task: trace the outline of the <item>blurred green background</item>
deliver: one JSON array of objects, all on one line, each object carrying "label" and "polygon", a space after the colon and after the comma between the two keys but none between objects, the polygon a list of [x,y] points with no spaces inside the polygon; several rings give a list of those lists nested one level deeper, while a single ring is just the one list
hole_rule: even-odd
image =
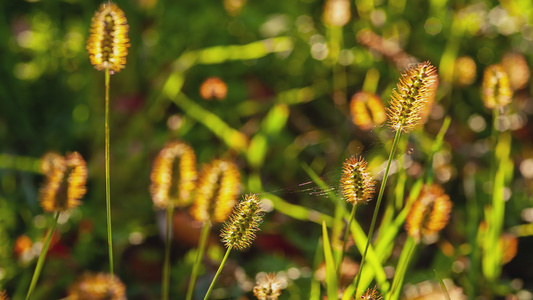
[{"label": "blurred green background", "polygon": [[[189,143],[196,152],[199,165],[219,157],[234,158],[240,169],[244,192],[263,193],[275,208],[267,214],[258,238],[249,251],[232,254],[229,269],[219,283],[228,288],[218,295],[226,298],[252,297],[250,291],[258,272],[283,272],[288,283],[281,299],[307,299],[321,233],[316,213],[333,214],[333,205],[315,185],[298,186],[311,180],[301,167],[307,164],[336,190],[341,164],[349,155],[364,154],[376,174],[380,172],[394,133],[385,125],[363,132],[352,123],[349,108],[350,97],[363,89],[377,93],[386,104],[404,66],[396,60],[400,54],[411,62],[429,60],[439,69],[440,81],[436,104],[424,129],[416,131],[407,141],[409,182],[423,174],[433,140],[446,116],[453,118],[442,149],[433,162],[437,182],[443,185],[454,203],[451,223],[441,235],[455,250],[454,255],[445,255],[441,243],[425,247],[405,282],[413,284],[434,278],[434,268],[463,288],[466,280],[469,241],[478,224],[469,218],[468,199],[474,197],[481,203],[488,200],[486,184],[490,167],[491,112],[485,108],[481,99],[482,74],[486,66],[500,62],[507,53],[522,53],[527,66],[533,64],[533,5],[532,1],[374,0],[349,1],[351,20],[342,27],[324,23],[324,1],[303,0],[283,1],[191,1],[135,0],[117,2],[128,18],[130,46],[125,70],[111,76],[111,194],[116,271],[127,286],[129,299],[158,299],[163,255],[162,226],[165,214],[154,210],[149,190],[152,161],[166,142],[179,139]],[[85,271],[108,272],[106,241],[104,154],[104,74],[92,68],[85,48],[92,16],[101,3],[97,1],[49,0],[45,1],[1,1],[0,30],[0,289],[6,289],[13,299],[23,299],[39,252],[22,257],[14,254],[15,239],[26,234],[35,244],[41,240],[51,216],[43,213],[37,199],[43,176],[38,172],[39,158],[46,152],[78,151],[86,159],[89,171],[88,190],[82,205],[60,218],[58,241],[52,245],[34,299],[60,299],[76,277]],[[515,91],[513,103],[504,112],[506,127],[513,137],[511,156],[515,169],[506,209],[505,230],[519,236],[518,255],[503,269],[501,293],[533,298],[532,226],[533,218],[533,108],[530,79],[524,85]],[[197,238],[186,208],[176,211],[172,260],[171,299],[179,299],[184,293],[194,258]],[[218,76],[228,85],[227,97],[221,101],[204,101],[199,94],[200,84],[210,76]],[[214,226],[206,269],[213,274],[223,253],[222,245],[217,242],[220,226]],[[455,60],[468,55],[475,63],[473,83],[461,84]],[[359,210],[357,219],[367,231],[373,203]],[[362,33],[371,30],[385,42],[365,44]],[[309,215],[297,220],[293,203]],[[210,276],[199,277],[198,287],[209,285]],[[395,254],[388,265],[395,266]]]}]

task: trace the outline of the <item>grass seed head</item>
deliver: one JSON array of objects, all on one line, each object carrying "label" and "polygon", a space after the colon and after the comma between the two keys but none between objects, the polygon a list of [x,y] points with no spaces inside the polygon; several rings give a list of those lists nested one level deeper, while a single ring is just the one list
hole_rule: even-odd
[{"label": "grass seed head", "polygon": [[128,36],[128,31],[129,27],[124,12],[115,4],[110,2],[102,4],[96,12],[91,23],[90,35],[87,41],[87,49],[89,53],[90,60],[97,70],[109,69],[113,72],[118,72],[125,67],[126,59],[128,52],[127,48],[130,47]]},{"label": "grass seed head", "polygon": [[193,206],[191,209],[191,214],[197,221],[210,221],[214,223],[219,223],[225,221],[231,212],[236,202],[241,189],[240,174],[235,163],[225,160],[216,159],[203,168],[199,176],[198,184],[193,202]]},{"label": "grass seed head", "polygon": [[492,109],[499,109],[505,106],[511,102],[512,96],[512,91],[510,87],[509,78],[507,74],[501,65],[496,64],[488,66],[485,70],[484,75],[482,86],[484,104],[487,108]]},{"label": "grass seed head", "polygon": [[[362,295],[361,295],[359,299],[364,300],[381,300],[383,299],[379,292],[378,293],[377,287],[373,287],[371,290],[371,288],[367,289],[365,293]],[[355,298],[353,299],[355,300]]]},{"label": "grass seed head", "polygon": [[404,132],[408,132],[421,124],[421,117],[428,102],[430,103],[435,96],[438,83],[438,77],[436,69],[430,62],[423,62],[410,67],[402,73],[396,90],[393,90],[390,103],[390,107],[387,110],[390,127],[396,131],[400,130]]},{"label": "grass seed head", "polygon": [[471,85],[475,81],[476,77],[476,69],[477,69],[475,61],[469,56],[463,56],[456,59],[454,66],[453,81],[459,86],[466,86]]},{"label": "grass seed head", "polygon": [[[169,201],[178,206],[185,206],[189,204],[192,192],[196,186],[197,173],[196,166],[196,157],[193,149],[186,143],[180,141],[176,141],[167,144],[159,153],[154,161],[151,176],[151,183],[150,190],[155,207],[162,209],[167,208]],[[172,193],[173,189],[176,192]]]},{"label": "grass seed head", "polygon": [[373,196],[375,189],[375,182],[367,169],[367,162],[361,157],[358,158],[354,157],[349,157],[344,163],[341,178],[341,186],[343,195],[346,199],[346,201],[354,205],[367,203]]},{"label": "grass seed head", "polygon": [[217,77],[210,77],[203,82],[200,87],[200,95],[203,99],[208,100],[222,100],[226,98],[227,92],[227,87],[226,83]]},{"label": "grass seed head", "polygon": [[253,293],[255,297],[260,300],[277,300],[281,293],[282,286],[280,282],[275,273],[267,274],[257,281],[256,285],[253,288]]},{"label": "grass seed head", "polygon": [[4,290],[5,291],[1,291],[0,294],[0,300],[9,300],[9,298],[6,291]]},{"label": "grass seed head", "polygon": [[106,273],[99,273],[95,274],[89,273],[85,273],[75,282],[68,288],[68,299],[73,300],[126,300],[126,287],[116,275],[113,276]]},{"label": "grass seed head", "polygon": [[[80,199],[85,195],[86,191],[87,169],[86,164],[82,156],[78,152],[73,152],[67,154],[64,158],[60,156],[55,156],[55,154],[44,154],[41,166],[42,170],[46,177],[44,185],[41,187],[39,197],[40,203],[44,210],[48,212],[55,212],[64,211],[76,207],[81,204]],[[50,163],[50,157],[53,157],[53,163]]]},{"label": "grass seed head", "polygon": [[258,196],[255,194],[249,194],[244,197],[244,199],[240,201],[233,211],[229,219],[225,223],[221,234],[222,240],[228,248],[230,247],[242,250],[249,247],[256,236],[255,233],[259,230],[259,226],[263,218],[263,212],[260,206],[260,202]]},{"label": "grass seed head", "polygon": [[353,95],[350,104],[350,109],[353,123],[358,126],[362,130],[367,131],[377,126],[381,126],[386,120],[387,116],[384,106],[380,98],[376,95],[372,93],[364,92],[360,92]]},{"label": "grass seed head", "polygon": [[526,60],[522,54],[517,52],[511,52],[505,54],[502,58],[501,64],[509,78],[510,86],[514,91],[519,90],[526,87],[529,82],[530,77],[530,73],[528,65]]}]

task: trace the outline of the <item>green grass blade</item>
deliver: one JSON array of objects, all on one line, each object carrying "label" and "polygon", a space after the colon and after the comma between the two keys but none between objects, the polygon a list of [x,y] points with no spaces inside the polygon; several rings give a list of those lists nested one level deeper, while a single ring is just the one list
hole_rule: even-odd
[{"label": "green grass blade", "polygon": [[323,240],[324,254],[326,266],[326,283],[327,287],[326,287],[328,299],[338,299],[338,289],[336,272],[335,263],[332,252],[326,225],[324,221],[322,224]]},{"label": "green grass blade", "polygon": [[451,300],[451,299],[448,292],[446,287],[444,283],[440,277],[435,269],[434,270],[434,271],[438,281],[439,281],[440,285],[446,300]]}]

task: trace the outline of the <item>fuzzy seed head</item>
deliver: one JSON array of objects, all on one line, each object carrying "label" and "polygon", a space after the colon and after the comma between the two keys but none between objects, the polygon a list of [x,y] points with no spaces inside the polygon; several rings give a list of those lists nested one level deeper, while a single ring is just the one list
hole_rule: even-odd
[{"label": "fuzzy seed head", "polygon": [[324,22],[329,26],[334,26],[341,27],[347,24],[351,18],[350,7],[350,2],[347,0],[326,0],[324,8]]},{"label": "fuzzy seed head", "polygon": [[5,291],[1,291],[0,294],[0,300],[9,300],[9,298],[6,291],[4,290]]},{"label": "fuzzy seed head", "polygon": [[370,288],[366,290],[365,294],[361,295],[360,298],[362,300],[381,300],[383,299],[379,292],[378,293],[377,287],[375,287],[371,289]]},{"label": "fuzzy seed head", "polygon": [[435,95],[438,83],[438,77],[436,69],[430,62],[424,62],[410,67],[402,74],[396,90],[393,90],[390,103],[390,107],[387,110],[390,127],[396,131],[400,130],[404,132],[408,132],[418,126],[421,122],[421,116],[424,111],[426,105]]},{"label": "fuzzy seed head", "polygon": [[376,183],[367,169],[367,162],[361,157],[358,158],[354,157],[349,157],[344,163],[341,178],[341,186],[343,195],[346,199],[346,201],[354,205],[359,204],[365,204],[372,199],[375,189],[375,185]]},{"label": "fuzzy seed head", "polygon": [[227,85],[220,78],[216,77],[210,77],[203,82],[200,88],[200,94],[203,99],[208,100],[222,100],[226,98],[227,92]]},{"label": "fuzzy seed head", "polygon": [[254,194],[250,194],[245,196],[243,200],[236,206],[228,220],[225,223],[221,234],[222,240],[228,248],[230,247],[242,250],[249,247],[256,236],[255,233],[259,230],[259,226],[262,221],[263,216],[263,212],[260,206],[260,202],[258,196]]},{"label": "fuzzy seed head", "polygon": [[210,221],[213,223],[219,223],[225,221],[232,210],[236,202],[241,189],[240,174],[235,163],[225,160],[216,159],[203,168],[199,176],[198,185],[191,210],[191,214],[197,221]]},{"label": "fuzzy seed head", "polygon": [[510,87],[509,78],[507,74],[501,65],[490,65],[485,69],[483,81],[482,86],[484,106],[490,109],[499,109],[505,106],[511,102],[512,96],[512,91]]},{"label": "fuzzy seed head", "polygon": [[109,69],[113,72],[118,72],[125,67],[126,59],[128,52],[127,48],[130,47],[128,36],[127,36],[129,27],[123,11],[115,3],[104,3],[99,7],[94,16],[91,24],[90,35],[87,41],[87,49],[89,53],[90,60],[97,70]]},{"label": "fuzzy seed head", "polygon": [[377,126],[381,126],[387,119],[387,115],[383,104],[380,98],[376,94],[365,92],[360,92],[353,95],[350,104],[350,109],[353,123],[358,126],[362,130],[367,131]]},{"label": "fuzzy seed head", "polygon": [[501,64],[506,73],[509,77],[510,84],[511,88],[515,91],[526,87],[529,82],[530,77],[530,73],[528,65],[526,60],[522,54],[517,52],[511,52],[505,54],[502,58]]},{"label": "fuzzy seed head", "polygon": [[282,286],[280,281],[274,273],[264,275],[260,280],[259,279],[253,289],[253,293],[255,297],[260,300],[277,300],[281,293]]},{"label": "fuzzy seed head", "polygon": [[196,157],[193,149],[186,143],[180,141],[176,141],[167,144],[159,153],[154,161],[151,176],[151,183],[150,190],[154,204],[156,208],[163,209],[167,207],[170,202],[177,206],[185,206],[189,204],[192,192],[196,186],[197,173],[196,166]]},{"label": "fuzzy seed head", "polygon": [[421,239],[432,242],[440,231],[447,225],[452,208],[453,205],[449,197],[439,185],[431,185],[429,186],[424,186],[418,198],[413,204],[407,218],[405,226],[408,234],[418,243]]},{"label": "fuzzy seed head", "polygon": [[48,212],[59,212],[76,207],[81,204],[80,200],[86,192],[87,169],[86,164],[82,156],[78,152],[73,152],[67,154],[64,158],[56,154],[45,154],[41,164],[41,168],[46,177],[44,185],[41,187],[39,197],[40,203],[44,210]]},{"label": "fuzzy seed head", "polygon": [[73,300],[126,300],[126,287],[116,275],[113,276],[106,273],[99,273],[95,274],[89,273],[85,273],[75,282],[68,288],[68,299]]},{"label": "fuzzy seed head", "polygon": [[467,56],[463,56],[456,59],[454,66],[454,83],[460,86],[466,86],[471,85],[475,81],[476,77],[476,63],[471,57]]}]

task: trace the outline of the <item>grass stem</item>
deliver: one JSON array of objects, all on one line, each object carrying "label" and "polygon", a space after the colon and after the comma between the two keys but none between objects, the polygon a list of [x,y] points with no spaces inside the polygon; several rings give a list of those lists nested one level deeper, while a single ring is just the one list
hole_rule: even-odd
[{"label": "grass stem", "polygon": [[194,266],[193,267],[192,272],[187,291],[186,300],[191,300],[192,298],[196,280],[198,275],[198,270],[204,254],[207,243],[207,238],[208,240],[211,224],[208,220],[203,226],[200,238],[199,247],[197,251],[197,254]]},{"label": "grass stem", "polygon": [[106,68],[105,71],[105,173],[106,181],[105,185],[106,195],[106,219],[107,223],[108,243],[109,260],[110,268],[110,273],[113,278],[114,272],[113,263],[112,236],[111,217],[110,194],[110,182],[109,159],[109,95],[110,77],[109,68]]},{"label": "grass stem", "polygon": [[225,255],[212,281],[206,294],[204,298],[204,300],[206,300],[208,299],[213,288],[218,277],[221,272],[226,261],[232,249],[232,246],[230,246],[227,250]]},{"label": "grass stem", "polygon": [[166,212],[166,219],[165,242],[165,252],[163,273],[162,292],[162,300],[168,300],[169,294],[170,267],[170,253],[171,245],[172,225],[174,210],[174,204],[170,200]]},{"label": "grass stem", "polygon": [[352,209],[345,232],[341,251],[341,255],[339,260],[337,263],[338,276],[338,280],[340,281],[342,268],[342,262],[344,258],[345,254],[346,245],[348,240],[348,237],[350,232],[351,224],[355,216],[356,210],[357,205],[353,205]]}]

